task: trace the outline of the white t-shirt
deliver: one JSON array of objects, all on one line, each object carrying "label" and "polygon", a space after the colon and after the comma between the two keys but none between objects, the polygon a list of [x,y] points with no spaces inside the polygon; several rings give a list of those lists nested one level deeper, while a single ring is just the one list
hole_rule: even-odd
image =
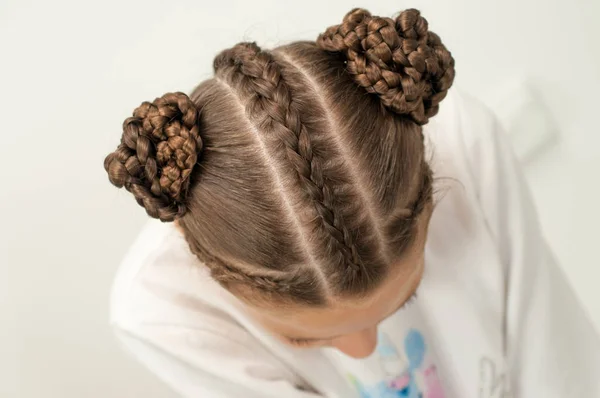
[{"label": "white t-shirt", "polygon": [[425,253],[425,274],[416,301],[380,324],[378,349],[368,358],[356,361],[330,349],[301,349],[285,346],[248,317],[238,300],[212,280],[173,225],[150,221],[128,253],[115,281],[112,299],[112,324],[127,349],[182,396],[209,398],[237,397],[286,398],[382,398],[397,397],[422,398],[529,398],[600,397],[600,340],[543,239],[529,194],[507,143],[493,114],[478,102],[454,89],[442,105],[440,112],[425,128],[432,167],[442,194],[432,216]]}]

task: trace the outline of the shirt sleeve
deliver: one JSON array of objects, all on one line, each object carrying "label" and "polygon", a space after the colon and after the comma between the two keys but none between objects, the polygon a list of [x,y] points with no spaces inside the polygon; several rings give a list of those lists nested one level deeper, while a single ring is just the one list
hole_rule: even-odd
[{"label": "shirt sleeve", "polygon": [[488,227],[497,244],[499,254],[505,267],[505,346],[513,398],[541,397],[600,397],[600,340],[598,334],[561,269],[557,264],[543,237],[530,193],[518,164],[513,154],[507,137],[492,112],[473,99],[466,98],[462,104],[461,114],[461,126],[466,131],[465,144],[468,161],[480,205]]},{"label": "shirt sleeve", "polygon": [[258,350],[209,331],[166,325],[144,325],[133,331],[116,327],[115,331],[119,340],[131,354],[182,397],[223,398],[278,398],[282,397],[297,398],[322,398],[322,396],[312,392],[302,390],[282,374],[282,370],[272,359],[262,356]]}]

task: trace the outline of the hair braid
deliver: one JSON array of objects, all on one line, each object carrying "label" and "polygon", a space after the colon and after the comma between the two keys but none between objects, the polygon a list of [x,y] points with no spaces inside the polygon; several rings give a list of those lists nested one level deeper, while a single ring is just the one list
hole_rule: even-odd
[{"label": "hair braid", "polygon": [[281,271],[271,270],[266,274],[260,267],[256,273],[250,272],[239,266],[234,266],[231,262],[213,254],[202,246],[185,231],[181,231],[191,250],[203,263],[210,271],[211,277],[224,286],[234,289],[247,288],[256,289],[267,295],[278,294],[283,297],[290,295],[295,295],[303,298],[307,303],[312,304],[322,303],[322,298],[318,289],[315,293],[315,282],[313,278],[314,274],[302,268],[302,265],[295,267],[293,271]]},{"label": "hair braid", "polygon": [[199,113],[195,105],[186,94],[179,92],[166,94],[152,102],[143,102],[123,124],[123,134],[118,149],[105,158],[104,166],[112,184],[118,187],[124,187],[133,194],[137,202],[144,207],[150,216],[165,221],[172,221],[186,212],[185,200],[192,171],[203,148],[203,144],[199,132]]},{"label": "hair braid", "polygon": [[248,100],[246,110],[250,118],[262,128],[276,132],[284,145],[286,158],[294,167],[304,192],[313,204],[322,228],[327,232],[323,235],[332,242],[332,250],[341,253],[344,263],[354,270],[362,268],[361,259],[354,245],[353,235],[345,225],[342,215],[336,210],[334,193],[323,175],[323,168],[319,157],[315,155],[311,138],[301,119],[297,104],[281,72],[281,68],[270,53],[263,51],[254,43],[241,43],[221,53],[215,60],[214,65],[216,74],[223,76],[228,69],[233,72],[229,74],[232,85]]},{"label": "hair braid", "polygon": [[288,292],[293,284],[293,276],[288,273],[279,277],[264,275],[251,275],[221,260],[211,256],[203,255],[204,264],[210,269],[212,277],[220,283],[229,284],[233,283],[236,284],[248,285],[265,292],[273,292],[284,293]]},{"label": "hair braid", "polygon": [[437,35],[428,31],[428,21],[421,16],[418,10],[411,9],[404,11],[395,19],[373,16],[365,9],[354,9],[346,15],[342,24],[330,27],[318,37],[317,44],[327,51],[344,53],[347,60],[347,70],[354,78],[357,83],[371,93],[379,95],[383,104],[395,113],[409,115],[418,125],[426,124],[430,118],[438,112],[439,104],[445,97],[454,79],[454,60]]}]

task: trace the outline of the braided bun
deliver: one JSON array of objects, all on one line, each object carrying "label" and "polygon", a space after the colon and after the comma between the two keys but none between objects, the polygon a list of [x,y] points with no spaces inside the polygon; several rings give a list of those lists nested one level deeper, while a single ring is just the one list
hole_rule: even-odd
[{"label": "braided bun", "polygon": [[110,182],[119,188],[124,187],[133,194],[139,204],[144,207],[150,216],[165,221],[172,221],[184,214],[186,210],[185,201],[190,182],[190,176],[204,147],[199,132],[199,112],[192,100],[185,93],[177,92],[166,94],[152,102],[143,102],[123,124],[123,133],[121,142],[116,151],[107,156],[104,163]]},{"label": "braided bun", "polygon": [[454,60],[437,35],[428,31],[428,24],[418,10],[412,9],[404,11],[395,19],[373,16],[365,9],[354,9],[345,16],[342,24],[330,27],[318,37],[317,44],[322,49],[343,54],[347,62],[347,70],[354,78],[356,82],[370,93],[377,94],[385,106],[395,113],[409,116],[418,124],[423,125],[438,112],[439,104],[445,97],[455,77]]}]

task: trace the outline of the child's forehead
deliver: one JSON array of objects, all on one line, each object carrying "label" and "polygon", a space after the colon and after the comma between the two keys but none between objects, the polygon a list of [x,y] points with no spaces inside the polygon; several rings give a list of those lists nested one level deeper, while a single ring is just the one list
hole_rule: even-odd
[{"label": "child's forehead", "polygon": [[291,303],[272,303],[268,301],[244,301],[249,314],[267,329],[279,335],[310,339],[328,338],[334,336],[348,334],[375,326],[384,319],[399,309],[415,292],[421,280],[424,266],[424,250],[432,208],[426,208],[419,220],[418,233],[412,246],[401,259],[390,265],[388,274],[374,291],[366,297],[342,297],[330,299],[328,303],[321,307],[304,306]]},{"label": "child's forehead", "polygon": [[267,329],[277,334],[300,339],[327,339],[338,336],[357,332],[374,326],[401,307],[406,300],[413,294],[420,282],[423,270],[423,253],[418,256],[411,256],[411,262],[392,267],[393,271],[380,287],[373,294],[366,298],[351,298],[331,300],[327,306],[321,307],[290,306],[282,307],[274,306],[258,308],[249,307],[250,313]]}]

